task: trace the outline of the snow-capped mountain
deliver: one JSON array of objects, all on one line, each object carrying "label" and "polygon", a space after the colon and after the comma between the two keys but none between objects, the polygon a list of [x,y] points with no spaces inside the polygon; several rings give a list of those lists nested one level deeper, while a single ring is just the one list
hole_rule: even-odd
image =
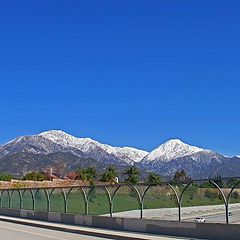
[{"label": "snow-capped mountain", "polygon": [[113,164],[120,169],[125,168],[128,164],[132,164],[142,159],[148,152],[129,147],[113,147],[109,145],[100,143],[89,138],[77,138],[62,131],[58,131],[52,130],[53,131],[44,132],[37,135],[18,137],[11,141],[1,146],[0,147],[0,172],[9,172],[17,176],[20,176],[26,172],[40,170],[50,167],[58,168],[59,163],[66,165],[66,171],[74,170],[80,167],[94,166],[99,170],[103,169],[108,165]]},{"label": "snow-capped mountain", "polygon": [[[107,158],[105,159],[112,158],[119,159],[124,162],[129,164],[134,162],[138,162],[144,158],[148,153],[148,152],[130,147],[114,147],[110,145],[100,143],[90,138],[77,138],[66,133],[62,131],[56,130],[44,132],[38,135],[47,139],[64,147],[72,147],[77,149],[85,153],[85,155],[89,157],[93,157],[99,160],[100,159]],[[103,154],[99,154],[100,151]]]},{"label": "snow-capped mountain", "polygon": [[[219,167],[227,158],[222,155],[210,150],[203,149],[198,147],[189,145],[185,143],[178,139],[174,139],[166,142],[155,149],[151,152],[144,158],[140,162],[141,166],[151,171],[155,171],[164,176],[172,176],[176,171],[181,169],[185,169],[190,176],[194,178],[205,178],[216,174],[216,167]],[[239,160],[239,166],[240,164],[240,158]]]},{"label": "snow-capped mountain", "polygon": [[172,139],[163,144],[162,144],[151,152],[144,158],[142,162],[152,162],[159,161],[168,162],[174,159],[182,157],[193,154],[198,152],[203,151],[203,150],[204,149],[193,146],[191,146],[185,143],[178,139]]},{"label": "snow-capped mountain", "polygon": [[41,136],[35,135],[31,136],[27,136],[19,137],[9,142],[4,145],[0,146],[0,157],[2,156],[11,155],[17,153],[25,152],[35,154],[49,154],[57,152],[70,152],[76,155],[80,156],[84,156],[84,153],[77,149],[70,147],[70,146],[67,148],[59,144],[57,144]]},{"label": "snow-capped mountain", "polygon": [[[189,176],[196,179],[207,178],[210,176],[213,176],[217,174],[222,172],[220,170],[219,172],[215,169],[219,169],[219,167],[228,159],[223,156],[217,153],[210,151],[202,150],[204,151],[202,151],[178,158],[173,159],[167,162],[159,161],[144,163],[144,167],[150,171],[155,171],[159,173],[160,175],[165,176],[173,176],[176,171],[179,170],[183,169],[187,172]],[[239,160],[239,167],[240,165],[240,158]]]},{"label": "snow-capped mountain", "polygon": [[13,174],[19,176],[29,171],[38,171],[52,166],[65,165],[67,170],[74,170],[79,167],[95,166],[98,170],[104,169],[110,164],[122,169],[133,164],[140,168],[142,172],[151,171],[159,173],[163,176],[172,177],[177,170],[184,169],[193,178],[205,178],[219,174],[223,176],[239,176],[240,168],[240,158],[236,157],[233,158],[227,157],[213,151],[189,145],[178,139],[173,139],[164,143],[149,153],[145,151],[129,147],[117,147],[101,143],[90,138],[78,138],[59,130],[51,130],[36,135],[19,137],[1,146],[0,147],[0,172],[8,172]]}]

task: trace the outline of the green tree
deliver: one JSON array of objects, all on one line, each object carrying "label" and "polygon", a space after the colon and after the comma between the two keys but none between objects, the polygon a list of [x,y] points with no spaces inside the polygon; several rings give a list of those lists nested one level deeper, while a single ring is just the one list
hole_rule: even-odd
[{"label": "green tree", "polygon": [[219,187],[223,188],[224,187],[224,183],[220,174],[216,174],[212,179],[216,184],[218,184]]},{"label": "green tree", "polygon": [[[198,188],[199,188],[198,184],[193,183],[193,184],[190,185],[186,190],[184,196],[185,194],[185,198],[192,200],[195,198],[198,198],[197,194],[198,192]],[[183,184],[181,191],[183,190],[183,189],[186,185],[184,186]]]},{"label": "green tree", "polygon": [[174,175],[173,180],[176,181],[187,181],[191,180],[191,178],[187,176],[187,175],[184,169],[176,171],[176,173]]},{"label": "green tree", "polygon": [[236,191],[235,190],[232,194],[232,196],[234,199],[238,199],[239,197],[239,193]]},{"label": "green tree", "polygon": [[127,183],[137,184],[139,181],[139,176],[140,172],[139,171],[135,166],[132,166],[128,168],[123,172],[123,174],[121,175],[126,176],[127,176],[125,180],[126,184]]},{"label": "green tree", "polygon": [[1,174],[0,175],[0,181],[11,181],[12,177],[13,178],[10,174],[3,173]]},{"label": "green tree", "polygon": [[208,180],[208,182],[204,182],[199,185],[200,188],[213,188],[212,182],[211,184]]},{"label": "green tree", "polygon": [[152,184],[160,184],[162,181],[162,179],[160,175],[156,173],[151,173],[153,172],[149,173],[148,177],[147,178],[147,183]]},{"label": "green tree", "polygon": [[23,180],[28,180],[37,181],[41,181],[46,180],[46,178],[44,174],[40,172],[30,172],[26,174],[25,174],[23,178]]},{"label": "green tree", "polygon": [[204,194],[204,196],[208,198],[212,201],[216,200],[217,199],[221,199],[221,195],[215,190],[216,191],[208,189],[207,189]]},{"label": "green tree", "polygon": [[114,182],[116,177],[117,177],[118,174],[115,167],[113,166],[109,166],[111,167],[108,167],[104,173],[102,175],[100,179],[100,181],[107,182]]},{"label": "green tree", "polygon": [[231,178],[233,179],[229,179],[226,184],[227,187],[232,187],[236,184],[240,183],[239,179],[235,179]]},{"label": "green tree", "polygon": [[78,180],[87,181],[87,177],[86,170],[84,169],[77,169],[76,171],[76,175],[75,179]]},{"label": "green tree", "polygon": [[92,184],[95,178],[96,180],[97,174],[97,172],[95,168],[91,167],[90,168],[82,169],[78,169],[76,172],[76,179],[78,179],[84,181],[90,181]]}]

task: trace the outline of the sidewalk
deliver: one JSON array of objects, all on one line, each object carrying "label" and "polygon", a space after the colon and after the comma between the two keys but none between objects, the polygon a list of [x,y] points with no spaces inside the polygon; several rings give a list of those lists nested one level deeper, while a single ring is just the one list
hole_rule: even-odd
[{"label": "sidewalk", "polygon": [[48,222],[33,220],[19,218],[3,216],[0,216],[0,221],[10,222],[13,223],[26,225],[34,227],[44,228],[61,231],[75,233],[92,236],[110,239],[129,240],[129,239],[136,240],[189,240],[192,238],[186,238],[170,236],[162,236],[150,234],[138,233],[134,232],[118,231],[106,229],[87,227],[84,226],[70,225],[65,224]]}]

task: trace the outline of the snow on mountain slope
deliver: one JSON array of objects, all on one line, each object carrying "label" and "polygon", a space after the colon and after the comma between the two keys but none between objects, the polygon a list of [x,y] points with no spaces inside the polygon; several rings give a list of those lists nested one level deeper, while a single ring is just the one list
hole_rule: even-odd
[{"label": "snow on mountain slope", "polygon": [[57,144],[41,136],[34,135],[32,136],[26,136],[18,137],[11,141],[1,146],[0,147],[0,157],[17,153],[26,152],[34,154],[49,154],[57,152],[70,152],[74,154],[79,156],[83,156],[83,152],[82,152],[77,149],[70,147],[67,148],[59,144]]},{"label": "snow on mountain slope", "polygon": [[207,150],[197,147],[189,145],[185,143],[178,139],[172,139],[161,145],[151,152],[141,161],[140,160],[140,165],[144,167],[149,171],[154,171],[158,172],[161,176],[172,176],[178,170],[184,169],[188,174],[190,176],[194,178],[200,178],[209,176],[214,175],[215,171],[215,167],[218,167],[227,159],[223,156],[213,151]]},{"label": "snow on mountain slope", "polygon": [[199,163],[203,165],[209,164],[210,162],[214,160],[215,161],[221,163],[226,157],[220,154],[210,150],[204,150],[197,152],[190,155],[184,156],[190,158],[194,161]]},{"label": "snow on mountain slope", "polygon": [[157,161],[168,162],[172,160],[173,159],[179,158],[196,153],[202,151],[204,149],[193,146],[191,146],[185,143],[178,139],[172,139],[161,145],[148,154],[141,162],[144,163],[153,162]]},{"label": "snow on mountain slope", "polygon": [[77,138],[71,135],[59,130],[50,130],[52,131],[47,131],[39,134],[38,136],[41,136],[49,140],[65,147],[73,147],[78,149],[87,154],[90,154],[93,158],[92,154],[94,153],[94,157],[98,157],[97,153],[101,150],[102,154],[98,155],[104,158],[103,151],[108,154],[112,156],[112,158],[117,158],[127,163],[138,162],[144,158],[148,153],[148,152],[141,150],[129,147],[115,147],[105,144],[100,143],[90,138]]},{"label": "snow on mountain slope", "polygon": [[222,155],[212,151],[206,150],[202,150],[204,151],[197,152],[190,155],[185,156],[178,158],[172,159],[171,161],[165,162],[158,161],[154,162],[149,162],[151,163],[146,165],[146,166],[149,170],[153,170],[156,171],[163,176],[173,176],[176,171],[179,170],[183,169],[187,172],[189,176],[196,179],[207,178],[211,176],[213,176],[220,172],[216,171],[216,169],[219,169],[221,165],[223,165],[228,159],[226,158]]},{"label": "snow on mountain slope", "polygon": [[177,139],[170,140],[158,147],[150,153],[130,147],[115,147],[105,144],[100,143],[90,138],[77,138],[62,131],[51,130],[37,135],[19,137],[5,144],[0,146],[0,170],[14,173],[15,175],[24,173],[27,171],[38,171],[46,167],[58,165],[58,161],[65,161],[69,170],[74,169],[80,166],[86,167],[92,164],[98,168],[103,168],[109,164],[113,164],[120,167],[124,168],[129,164],[136,162],[136,166],[145,171],[151,171],[156,172],[163,176],[170,177],[178,170],[185,169],[189,176],[193,178],[205,178],[219,174],[223,176],[238,176],[240,167],[240,158],[235,157],[233,158],[226,157],[213,151],[207,150],[186,144]]}]

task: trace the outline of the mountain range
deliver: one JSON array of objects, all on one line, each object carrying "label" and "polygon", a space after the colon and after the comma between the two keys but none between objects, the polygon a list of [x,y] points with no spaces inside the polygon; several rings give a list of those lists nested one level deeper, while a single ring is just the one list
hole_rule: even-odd
[{"label": "mountain range", "polygon": [[21,176],[27,172],[32,171],[38,171],[51,167],[65,171],[75,170],[77,168],[92,166],[102,171],[109,165],[113,165],[120,169],[126,168],[128,166],[135,165],[144,172],[150,171],[158,173],[167,178],[172,177],[177,170],[184,169],[191,178],[208,178],[220,174],[225,177],[239,176],[240,168],[240,157],[227,157],[213,151],[204,149],[194,146],[189,145],[178,139],[172,139],[162,144],[150,152],[130,147],[115,147],[107,144],[103,144],[90,138],[78,138],[59,130],[51,130],[35,135],[18,137],[7,143],[0,146],[0,172],[7,172],[17,176]]}]

